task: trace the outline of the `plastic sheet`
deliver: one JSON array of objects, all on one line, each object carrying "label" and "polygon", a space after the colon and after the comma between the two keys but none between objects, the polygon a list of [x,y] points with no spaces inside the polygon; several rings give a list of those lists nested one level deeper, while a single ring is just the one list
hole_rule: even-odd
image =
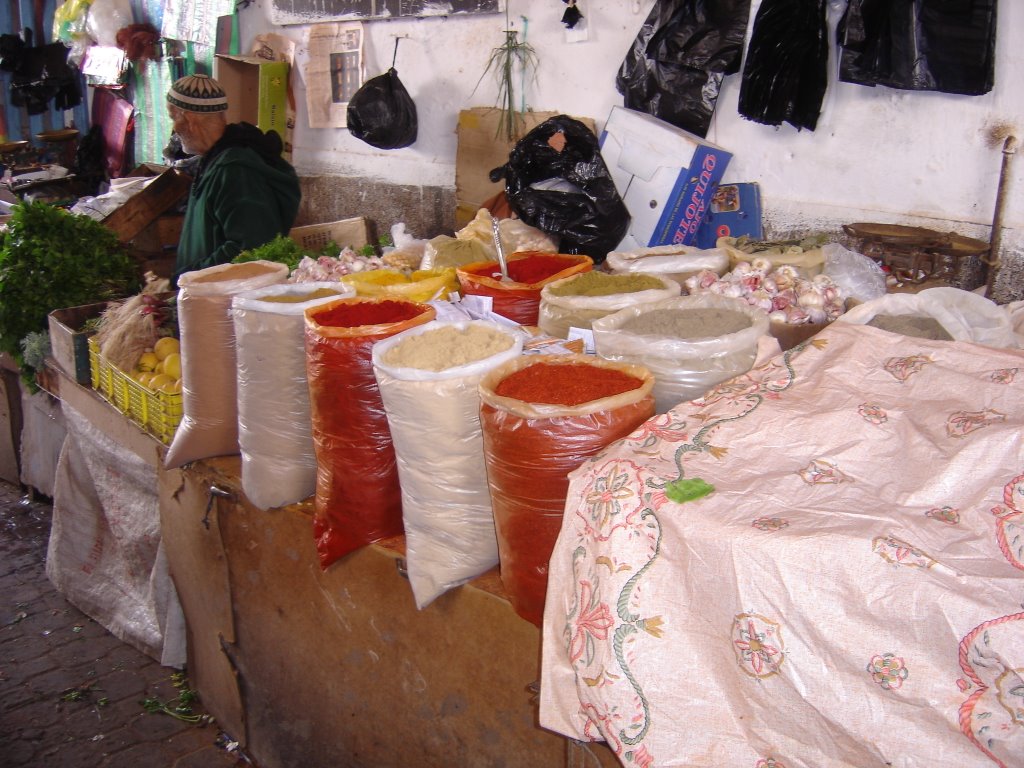
[{"label": "plastic sheet", "polygon": [[910,2],[888,2],[884,0],[850,0],[837,30],[837,37],[841,47],[839,77],[841,81],[873,86],[878,85],[911,90],[925,90],[968,95],[978,95],[990,92],[994,84],[997,0],[973,0],[969,2],[949,2],[945,0],[914,0]]},{"label": "plastic sheet", "polygon": [[[481,409],[480,415],[488,479],[498,541],[501,580],[518,615],[540,627],[542,622],[549,560],[561,525],[568,487],[568,474],[613,442],[629,434],[654,414],[653,375],[643,367],[606,361],[583,355],[552,356],[531,354],[512,361],[486,375],[480,385]],[[641,387],[616,396],[599,399],[574,407],[532,403],[497,395],[495,390],[506,377],[536,363],[603,367],[622,371],[643,381]]]},{"label": "plastic sheet", "polygon": [[[400,488],[393,443],[372,363],[373,343],[434,319],[436,311],[428,305],[396,299],[352,298],[333,301],[305,311],[305,342],[314,448],[317,460],[314,532],[320,564],[324,568],[359,547],[403,532]],[[350,319],[343,321],[331,317],[343,311]]]},{"label": "plastic sheet", "polygon": [[647,113],[701,137],[706,137],[724,77],[739,71],[750,8],[750,0],[657,0],[626,56],[617,74],[616,85],[625,107]]},{"label": "plastic sheet", "polygon": [[759,123],[778,126],[786,121],[798,129],[815,130],[828,82],[828,36],[825,0],[763,0],[755,17],[741,81],[738,110],[742,116]]},{"label": "plastic sheet", "polygon": [[[654,393],[657,413],[664,413],[680,403],[698,398],[719,383],[749,371],[756,359],[759,339],[768,334],[769,324],[767,314],[742,300],[710,294],[698,294],[625,309],[594,322],[592,327],[597,355],[605,359],[642,365],[652,371],[655,377]],[[633,333],[621,329],[624,324],[646,312],[664,309],[723,309],[741,313],[750,317],[751,325],[743,330],[716,337],[693,339]]]},{"label": "plastic sheet", "polygon": [[598,139],[586,124],[564,115],[558,115],[537,126],[516,143],[505,165],[491,171],[490,178],[494,183],[505,178],[505,192],[512,210],[526,223],[559,238],[559,252],[588,255],[597,263],[602,262],[608,252],[620,242],[628,230],[630,217],[601,155]]},{"label": "plastic sheet", "polygon": [[396,149],[411,145],[416,141],[418,130],[418,121],[415,104],[399,78],[396,70],[392,68],[385,73],[366,81],[350,99],[347,110],[347,126],[354,137],[380,149]]},{"label": "plastic sheet", "polygon": [[[243,490],[250,501],[261,510],[305,500],[315,492],[316,458],[313,445],[304,341],[305,310],[336,299],[354,296],[353,288],[337,282],[313,282],[297,284],[282,284],[243,293],[233,298],[231,308],[236,342],[238,410],[238,442],[241,453],[241,480]],[[331,291],[333,296],[305,299],[319,291]]]},{"label": "plastic sheet", "polygon": [[[478,576],[498,564],[498,550],[485,466],[480,419],[479,382],[488,372],[522,354],[523,334],[483,321],[462,322],[432,322],[418,326],[375,344],[372,353],[374,369],[392,436],[401,488],[408,577],[418,609],[424,608],[444,592]],[[410,337],[447,327],[463,330],[481,326],[508,335],[511,345],[508,349],[475,362],[436,371],[390,365],[385,362],[387,352]]]},{"label": "plastic sheet", "polygon": [[658,276],[653,276],[662,283],[662,287],[631,292],[597,296],[575,295],[555,295],[551,290],[574,278],[565,278],[545,285],[541,291],[538,325],[545,334],[566,339],[570,328],[589,329],[594,321],[625,308],[657,302],[679,296],[682,287],[673,280]]},{"label": "plastic sheet", "polygon": [[287,281],[289,270],[285,264],[261,260],[238,264],[224,264],[185,273],[179,277],[177,303],[181,351],[183,416],[165,459],[165,467],[174,468],[204,458],[238,453],[237,359],[234,326],[231,314],[232,299],[235,295]]},{"label": "plastic sheet", "polygon": [[[593,262],[588,256],[559,254],[521,252],[507,259],[510,279],[502,279],[498,262],[486,262],[466,265],[456,270],[463,295],[488,296],[492,298],[493,312],[523,325],[536,325],[538,321],[541,292],[545,284],[593,269]],[[550,275],[539,280],[524,282],[514,279],[517,275],[519,266],[540,255],[550,267]]]}]

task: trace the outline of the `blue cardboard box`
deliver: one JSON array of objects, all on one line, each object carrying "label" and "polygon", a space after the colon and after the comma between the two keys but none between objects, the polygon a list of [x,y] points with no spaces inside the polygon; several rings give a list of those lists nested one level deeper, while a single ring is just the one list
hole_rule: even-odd
[{"label": "blue cardboard box", "polygon": [[600,137],[601,155],[631,216],[630,229],[616,250],[627,250],[669,244],[695,245],[698,230],[709,208],[712,192],[719,183],[732,156],[727,150],[645,113],[614,106]]}]

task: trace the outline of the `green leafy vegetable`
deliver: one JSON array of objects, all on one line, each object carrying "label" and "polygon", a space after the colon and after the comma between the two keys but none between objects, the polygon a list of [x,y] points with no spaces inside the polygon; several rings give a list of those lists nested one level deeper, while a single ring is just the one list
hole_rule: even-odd
[{"label": "green leafy vegetable", "polygon": [[244,251],[233,259],[233,263],[242,263],[260,260],[271,261],[286,264],[290,270],[295,270],[302,258],[307,256],[314,259],[322,255],[337,256],[342,249],[334,241],[330,241],[318,251],[302,248],[295,240],[283,235],[277,235],[273,240],[261,246]]},{"label": "green leafy vegetable", "polygon": [[101,223],[85,216],[72,214],[60,208],[41,202],[15,204],[0,246],[0,350],[8,353],[21,365],[25,365],[20,344],[31,332],[45,332],[48,327],[47,315],[53,310],[110,300],[130,295],[139,290],[140,280],[136,264],[118,241],[116,235]]}]

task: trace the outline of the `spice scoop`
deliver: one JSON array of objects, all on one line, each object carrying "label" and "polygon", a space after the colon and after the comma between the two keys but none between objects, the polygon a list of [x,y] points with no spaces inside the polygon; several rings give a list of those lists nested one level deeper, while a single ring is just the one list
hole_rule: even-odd
[{"label": "spice scoop", "polygon": [[500,231],[498,217],[492,217],[492,232],[499,266],[501,274],[501,280],[509,280],[507,264],[500,237]]}]

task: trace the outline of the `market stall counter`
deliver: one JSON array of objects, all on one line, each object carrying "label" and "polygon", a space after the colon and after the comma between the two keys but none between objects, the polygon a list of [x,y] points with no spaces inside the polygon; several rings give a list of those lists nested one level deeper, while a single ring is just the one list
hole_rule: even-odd
[{"label": "market stall counter", "polygon": [[536,682],[539,676],[540,634],[537,627],[515,615],[495,570],[444,594],[419,611],[404,572],[404,536],[394,537],[360,548],[323,569],[319,564],[313,534],[313,500],[262,512],[243,496],[240,458],[223,456],[160,472],[162,534],[174,580],[187,618],[189,676],[207,707],[226,731],[243,741],[262,767],[353,765],[394,766],[615,766],[619,762],[603,745],[577,743],[537,726]]}]

